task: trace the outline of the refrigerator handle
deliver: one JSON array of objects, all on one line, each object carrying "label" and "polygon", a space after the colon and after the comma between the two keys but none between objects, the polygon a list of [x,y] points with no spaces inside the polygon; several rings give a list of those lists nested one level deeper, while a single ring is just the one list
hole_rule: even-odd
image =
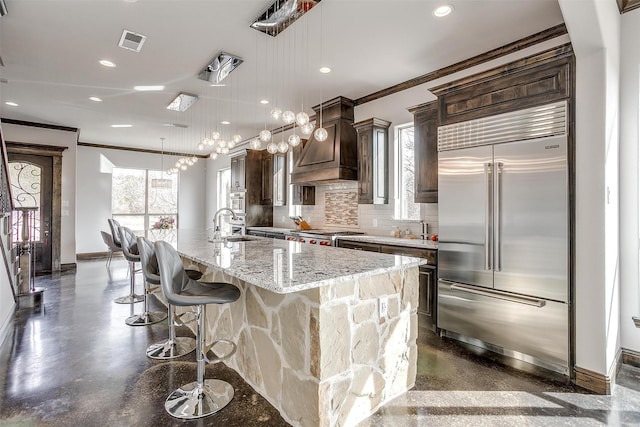
[{"label": "refrigerator handle", "polygon": [[505,292],[487,289],[478,289],[477,287],[439,279],[439,282],[443,284],[448,285],[450,289],[474,294],[491,298],[501,299],[515,303],[533,306],[539,308],[546,306],[546,301],[538,298],[521,295],[512,295]]},{"label": "refrigerator handle", "polygon": [[498,272],[501,271],[502,259],[502,253],[501,230],[502,226],[501,219],[502,191],[502,182],[503,168],[504,164],[500,162],[495,163],[496,186],[494,196],[495,235],[494,239],[495,257],[495,266],[494,271]]},{"label": "refrigerator handle", "polygon": [[492,227],[493,217],[492,213],[493,207],[493,173],[492,171],[493,167],[492,163],[485,163],[484,171],[487,195],[485,205],[485,234],[484,239],[485,261],[485,270],[492,270],[493,264],[491,255],[493,251]]}]

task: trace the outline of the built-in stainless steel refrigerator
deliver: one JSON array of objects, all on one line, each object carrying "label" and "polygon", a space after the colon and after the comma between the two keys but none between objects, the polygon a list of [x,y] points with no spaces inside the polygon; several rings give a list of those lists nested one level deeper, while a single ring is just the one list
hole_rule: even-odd
[{"label": "built-in stainless steel refrigerator", "polygon": [[440,127],[438,131],[439,214],[438,323],[444,334],[567,375],[569,371],[569,188],[567,136],[567,106],[565,101],[543,106]]}]

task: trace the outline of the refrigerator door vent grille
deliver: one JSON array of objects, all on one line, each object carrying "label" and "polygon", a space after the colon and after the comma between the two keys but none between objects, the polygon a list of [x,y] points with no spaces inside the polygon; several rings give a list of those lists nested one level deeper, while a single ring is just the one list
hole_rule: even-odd
[{"label": "refrigerator door vent grille", "polygon": [[448,150],[494,144],[567,134],[567,101],[560,102],[472,120],[438,127],[438,151]]}]

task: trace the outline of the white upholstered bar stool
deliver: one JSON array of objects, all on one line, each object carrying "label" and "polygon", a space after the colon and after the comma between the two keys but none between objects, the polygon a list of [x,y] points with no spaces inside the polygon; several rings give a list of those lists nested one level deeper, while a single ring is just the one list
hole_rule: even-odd
[{"label": "white upholstered bar stool", "polygon": [[140,261],[140,257],[137,246],[136,237],[132,230],[126,227],[119,227],[119,234],[124,257],[129,263],[130,285],[130,291],[129,295],[115,299],[115,302],[121,304],[131,304],[144,301],[144,296],[135,294],[135,264]]},{"label": "white upholstered bar stool", "polygon": [[160,285],[160,279],[157,274],[157,262],[152,243],[147,239],[143,237],[137,237],[136,241],[140,259],[141,267],[144,279],[144,293],[143,297],[144,305],[144,310],[142,313],[134,314],[125,320],[126,324],[132,326],[143,326],[157,323],[167,318],[167,313],[159,311],[150,311],[149,308],[150,285]]},{"label": "white upholstered bar stool", "polygon": [[[236,350],[236,344],[228,340],[220,339],[212,343],[210,347],[205,348],[205,305],[210,304],[226,304],[236,301],[240,296],[239,288],[227,283],[198,282],[189,278],[184,269],[180,257],[169,243],[162,241],[157,241],[154,245],[159,266],[162,291],[169,303],[178,306],[196,306],[196,349],[197,377],[196,381],[184,385],[171,393],[165,401],[165,408],[170,415],[182,419],[195,419],[210,415],[222,409],[233,399],[234,391],[233,387],[227,382],[215,379],[204,379],[205,363],[216,363],[226,359],[234,354]],[[206,351],[220,342],[224,342],[233,348],[230,352],[213,360],[206,359]]]}]

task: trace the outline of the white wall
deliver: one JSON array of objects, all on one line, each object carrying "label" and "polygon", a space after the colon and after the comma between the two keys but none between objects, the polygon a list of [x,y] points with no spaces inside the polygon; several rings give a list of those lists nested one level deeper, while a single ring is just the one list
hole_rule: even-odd
[{"label": "white wall", "polygon": [[609,374],[619,347],[619,322],[618,239],[618,165],[619,65],[620,59],[619,46],[620,18],[615,2],[559,0],[576,56],[576,236],[575,245],[576,291],[575,295],[576,327],[576,366],[605,375]]},{"label": "white wall", "polygon": [[621,293],[621,347],[640,352],[640,330],[635,327],[632,321],[632,316],[640,316],[640,287],[639,266],[640,250],[638,244],[640,231],[638,222],[640,217],[639,200],[640,187],[638,170],[640,166],[638,145],[640,140],[640,109],[639,105],[640,87],[640,51],[637,47],[637,42],[640,38],[640,8],[622,15],[621,44],[621,105],[620,160],[620,271]]},{"label": "white wall", "polygon": [[2,124],[5,142],[15,142],[68,147],[62,153],[62,202],[61,235],[61,264],[70,264],[76,262],[76,230],[75,226],[76,218],[76,159],[77,133],[66,131],[9,124]]},{"label": "white wall", "polygon": [[206,202],[205,223],[205,227],[213,227],[213,218],[217,208],[217,173],[220,169],[229,168],[230,166],[230,158],[224,154],[215,159],[206,159]]},{"label": "white wall", "polygon": [[[107,170],[101,171],[101,155],[116,167],[150,169],[160,170],[162,163],[167,167],[175,162],[178,157],[165,155],[163,163],[161,155],[121,150],[78,146],[77,221],[77,253],[105,252],[106,248],[101,238],[100,231],[109,231],[107,219],[111,217],[111,173]],[[206,189],[205,176],[206,162],[202,159],[185,171],[180,172],[178,208],[179,228],[204,228],[205,222]]]}]

